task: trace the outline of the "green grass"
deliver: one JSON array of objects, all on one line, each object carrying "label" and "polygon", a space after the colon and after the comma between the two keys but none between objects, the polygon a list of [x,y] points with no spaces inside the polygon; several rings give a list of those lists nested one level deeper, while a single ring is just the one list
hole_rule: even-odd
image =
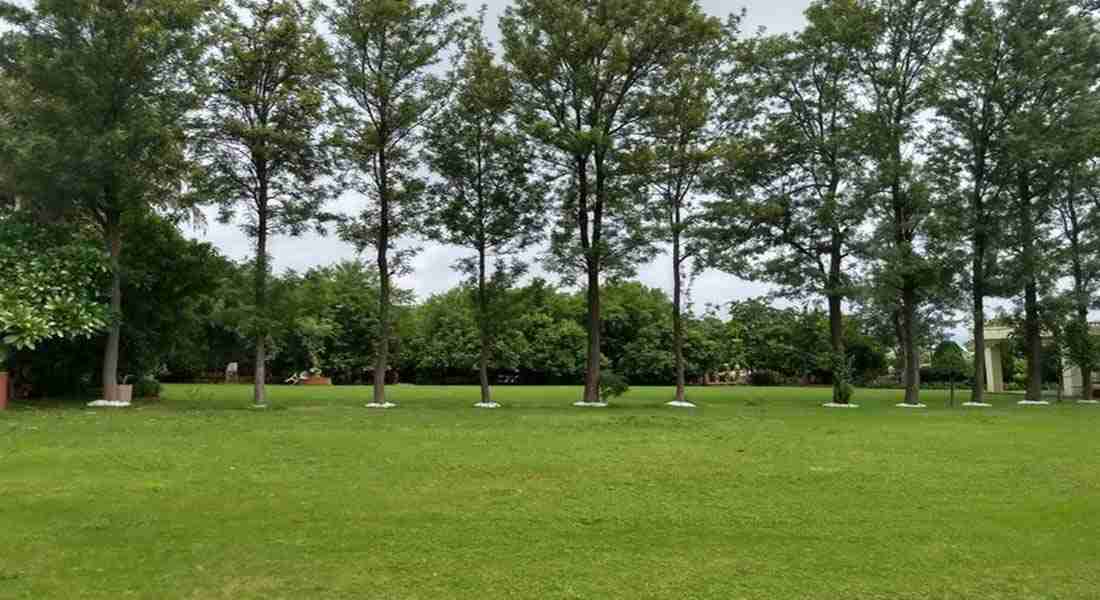
[{"label": "green grass", "polygon": [[367,411],[368,388],[271,388],[273,410],[253,411],[247,386],[168,386],[163,401],[124,411],[54,407],[0,412],[0,598],[399,598],[491,600],[497,598],[1010,599],[1100,598],[1100,408],[1073,404],[1026,409],[1001,396],[995,409],[945,409],[943,392],[926,392],[927,411],[898,410],[899,391],[858,391],[859,410],[823,410],[828,389],[712,388],[689,390],[701,408],[687,412],[661,406],[671,395],[667,388],[637,388],[610,409],[573,409],[579,388],[498,388],[501,411],[475,411],[476,388],[396,386],[389,390],[399,409]]}]

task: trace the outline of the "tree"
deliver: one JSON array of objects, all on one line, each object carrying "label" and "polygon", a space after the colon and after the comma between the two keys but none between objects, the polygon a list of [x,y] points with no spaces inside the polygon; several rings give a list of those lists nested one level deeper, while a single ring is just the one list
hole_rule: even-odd
[{"label": "tree", "polygon": [[846,403],[847,360],[844,344],[843,303],[856,293],[851,257],[861,246],[866,207],[858,187],[864,170],[857,60],[873,43],[872,22],[865,10],[852,2],[817,2],[805,12],[810,25],[796,36],[778,36],[755,39],[742,51],[743,84],[751,89],[748,93],[770,109],[747,143],[732,147],[714,184],[720,199],[709,206],[716,264],[727,270],[776,284],[789,296],[820,295],[826,297],[829,313],[834,402]]},{"label": "tree", "polygon": [[1024,328],[1028,375],[1027,401],[1042,400],[1042,323],[1040,287],[1051,286],[1056,273],[1051,235],[1053,204],[1057,187],[1080,161],[1080,140],[1089,136],[1087,125],[1095,118],[1090,98],[1100,74],[1100,40],[1094,20],[1072,0],[1012,0],[1004,4],[1003,26],[1009,45],[1004,67],[1011,81],[1011,90],[1000,102],[1000,110],[1007,115],[1005,154],[1007,162],[1002,181],[1011,206],[1010,217],[1006,222],[1012,290],[1023,290]]},{"label": "tree", "polygon": [[1008,117],[1003,110],[1005,96],[1009,91],[1005,68],[1008,42],[996,7],[986,0],[972,0],[963,10],[960,20],[961,35],[954,37],[941,69],[941,86],[935,102],[939,122],[933,144],[932,160],[938,173],[938,211],[950,222],[960,241],[968,241],[970,265],[969,280],[972,303],[974,351],[972,403],[984,403],[986,362],[985,349],[985,299],[993,290],[990,279],[995,273],[999,228],[997,224],[1003,220],[1003,193],[999,183],[1006,158],[1002,155]]},{"label": "tree", "polygon": [[339,336],[339,325],[331,320],[310,316],[303,316],[296,320],[295,325],[298,335],[308,354],[311,374],[320,377],[323,373],[323,358],[325,354],[326,342]]},{"label": "tree", "polygon": [[696,47],[697,41],[719,27],[717,20],[705,17],[695,0],[520,0],[506,9],[501,24],[505,57],[516,85],[517,108],[524,131],[542,151],[542,161],[557,179],[561,202],[558,226],[552,236],[553,266],[568,277],[583,276],[587,297],[587,353],[583,402],[598,404],[601,357],[600,277],[629,273],[635,264],[651,253],[651,237],[642,225],[644,203],[628,188],[623,159],[626,142],[635,134],[645,111],[646,88],[682,53]]},{"label": "tree", "polygon": [[375,346],[374,395],[372,405],[385,406],[385,378],[388,367],[392,324],[392,278],[406,271],[414,249],[397,250],[396,241],[416,225],[419,199],[425,187],[417,172],[422,163],[419,150],[423,125],[437,113],[448,93],[447,87],[432,71],[461,32],[460,6],[453,0],[336,0],[330,19],[338,67],[338,83],[345,97],[342,146],[345,157],[360,175],[356,189],[367,198],[367,205],[357,219],[342,226],[342,235],[361,249],[373,247],[380,279],[378,338]]},{"label": "tree", "polygon": [[1093,161],[1084,161],[1071,167],[1065,180],[1056,189],[1055,209],[1063,239],[1062,255],[1072,281],[1071,296],[1072,316],[1065,330],[1067,357],[1082,373],[1082,399],[1091,401],[1093,394],[1092,374],[1098,366],[1100,349],[1093,338],[1089,321],[1089,312],[1095,302],[1094,297],[1100,285],[1100,166]]},{"label": "tree", "polygon": [[859,60],[864,88],[871,106],[866,116],[869,136],[867,142],[868,154],[877,171],[867,190],[880,223],[870,253],[877,266],[874,281],[895,295],[899,305],[897,314],[899,342],[904,358],[905,404],[918,404],[920,355],[917,336],[919,307],[929,294],[928,289],[940,286],[951,271],[928,246],[938,240],[929,235],[928,223],[932,207],[927,175],[915,157],[922,116],[932,105],[937,89],[935,75],[946,36],[956,20],[958,0],[899,0],[867,3],[874,22],[876,42]]},{"label": "tree", "polygon": [[123,332],[119,364],[121,372],[143,378],[160,376],[162,369],[200,371],[206,364],[208,343],[206,328],[212,307],[219,302],[225,279],[231,271],[233,265],[209,243],[188,239],[171,220],[155,215],[130,215],[124,224],[127,231],[142,231],[142,243],[134,245],[123,257],[121,265],[123,276],[123,294],[129,299],[123,309]]},{"label": "tree", "polygon": [[673,405],[690,405],[685,398],[684,317],[684,291],[687,275],[685,269],[690,268],[701,249],[701,219],[696,194],[701,188],[706,172],[717,160],[722,139],[715,122],[720,100],[722,75],[728,70],[731,44],[737,33],[739,19],[733,16],[725,29],[708,30],[696,40],[695,46],[674,57],[663,76],[655,80],[647,98],[649,118],[643,122],[641,169],[655,196],[653,206],[656,224],[661,239],[671,245],[673,290],[672,299],[672,338],[676,388]]},{"label": "tree", "polygon": [[30,204],[51,204],[95,225],[103,236],[113,275],[109,284],[111,315],[102,367],[105,398],[114,401],[117,382],[122,310],[120,257],[124,238],[123,216],[159,208],[179,208],[184,202],[182,182],[190,169],[185,154],[185,116],[199,104],[192,84],[202,48],[200,32],[210,2],[203,0],[148,0],[137,4],[112,0],[37,0],[32,10],[24,10],[8,2],[0,2],[0,14],[16,31],[7,34],[1,61],[7,74],[17,82],[20,106],[24,107],[20,135],[3,153],[18,187],[15,194]]},{"label": "tree", "polygon": [[[963,350],[957,343],[946,339],[936,347],[932,355],[932,367],[942,375],[948,378],[950,386],[950,405],[955,406],[955,385],[957,381],[964,379],[969,369]],[[976,402],[972,395],[971,402]]]},{"label": "tree", "polygon": [[330,167],[322,134],[326,121],[326,88],[332,65],[326,44],[314,27],[322,7],[316,3],[306,4],[298,0],[235,0],[220,13],[214,30],[215,52],[208,66],[210,87],[197,148],[204,168],[195,185],[203,196],[220,203],[222,221],[232,220],[239,205],[245,208],[244,232],[255,241],[254,312],[251,328],[255,343],[254,405],[268,406],[265,388],[269,329],[268,290],[270,271],[268,248],[270,236],[287,233],[294,235],[329,218],[322,210],[329,191],[321,184]]},{"label": "tree", "polygon": [[[480,344],[478,363],[482,406],[493,406],[488,374],[493,342],[500,330],[493,305],[503,299],[501,293],[524,268],[514,255],[531,246],[542,234],[545,191],[531,173],[533,154],[515,129],[511,116],[513,105],[513,87],[507,71],[495,62],[492,49],[485,40],[479,25],[462,40],[459,58],[451,78],[456,96],[433,122],[427,133],[427,164],[440,180],[429,187],[425,232],[431,239],[473,250],[476,256],[460,259],[456,266],[476,287],[475,301]],[[490,273],[489,260],[495,260],[495,269]]]}]

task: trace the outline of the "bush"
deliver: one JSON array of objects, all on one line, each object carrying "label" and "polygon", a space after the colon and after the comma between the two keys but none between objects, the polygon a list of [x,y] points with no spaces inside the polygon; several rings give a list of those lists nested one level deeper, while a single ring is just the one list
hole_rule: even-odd
[{"label": "bush", "polygon": [[785,382],[783,376],[776,372],[768,370],[758,370],[750,373],[747,379],[749,385],[758,386],[774,386],[781,385]]},{"label": "bush", "polygon": [[609,402],[610,399],[619,397],[629,391],[629,385],[627,381],[623,376],[611,371],[604,371],[601,375],[599,385],[599,393],[600,399],[604,402]]},{"label": "bush", "polygon": [[840,384],[839,393],[839,403],[850,403],[854,395],[855,388],[851,384],[844,382]]},{"label": "bush", "polygon": [[146,376],[137,380],[133,385],[133,396],[136,398],[159,398],[161,390],[161,384],[154,376]]}]

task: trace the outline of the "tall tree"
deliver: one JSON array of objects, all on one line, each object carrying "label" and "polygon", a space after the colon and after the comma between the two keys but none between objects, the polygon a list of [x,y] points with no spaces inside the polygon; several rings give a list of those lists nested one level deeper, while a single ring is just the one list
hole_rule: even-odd
[{"label": "tall tree", "polygon": [[655,79],[649,92],[647,114],[636,142],[642,146],[636,154],[640,162],[633,167],[640,175],[641,183],[651,189],[655,228],[660,239],[671,247],[673,289],[672,298],[672,348],[676,385],[672,406],[692,406],[685,398],[684,317],[685,290],[694,260],[704,247],[701,243],[702,217],[698,196],[709,169],[716,163],[726,132],[732,137],[741,122],[734,116],[741,107],[735,102],[730,102],[730,116],[737,122],[721,128],[717,123],[723,95],[722,78],[729,73],[732,46],[739,24],[740,18],[732,15],[726,27],[702,31],[694,44],[672,59],[661,77]]},{"label": "tall tree", "polygon": [[1055,273],[1052,233],[1055,192],[1075,165],[1079,164],[1079,141],[1086,133],[1082,126],[1093,119],[1090,97],[1100,76],[1100,39],[1094,19],[1073,0],[1011,0],[1004,3],[1003,25],[1009,45],[1005,68],[1012,82],[1011,90],[1001,101],[1002,111],[1008,115],[1003,183],[1010,202],[1010,219],[1006,222],[1013,288],[1022,292],[1024,309],[1024,331],[1028,374],[1027,401],[1040,401],[1042,392],[1042,340],[1041,287],[1054,285]]},{"label": "tall tree", "polygon": [[569,277],[583,276],[587,299],[587,362],[583,403],[600,403],[601,333],[600,290],[602,276],[627,273],[650,253],[652,238],[643,226],[643,204],[628,186],[623,161],[625,143],[634,136],[645,113],[647,86],[678,56],[716,26],[716,20],[704,16],[696,0],[520,0],[506,9],[501,21],[505,57],[516,81],[518,111],[525,131],[543,152],[543,160],[560,181],[561,210],[557,229],[552,236],[553,265]]},{"label": "tall tree", "polygon": [[326,121],[326,86],[331,77],[332,64],[327,46],[314,27],[322,7],[317,3],[306,4],[298,0],[233,0],[219,15],[214,32],[214,54],[208,66],[210,83],[197,146],[204,167],[195,185],[203,196],[220,203],[222,221],[232,220],[238,207],[245,208],[244,232],[256,242],[252,335],[255,339],[254,404],[263,408],[268,405],[265,389],[266,378],[268,325],[269,237],[280,234],[299,234],[311,224],[319,224],[328,217],[322,209],[329,192],[322,183],[331,168],[322,136]]},{"label": "tall tree", "polygon": [[453,0],[335,0],[330,20],[339,73],[337,80],[346,100],[343,123],[345,156],[360,176],[357,188],[368,202],[358,219],[344,224],[341,234],[360,248],[373,248],[380,276],[379,321],[375,361],[373,406],[386,406],[385,383],[389,362],[393,277],[407,270],[414,249],[397,250],[397,241],[416,226],[419,209],[416,202],[426,188],[417,170],[422,166],[420,151],[423,126],[439,111],[448,94],[448,86],[433,71],[462,31],[461,6]]},{"label": "tall tree", "polygon": [[867,122],[869,126],[868,153],[877,171],[869,190],[880,225],[871,255],[877,266],[875,279],[878,285],[891,290],[899,302],[897,318],[899,342],[904,358],[905,404],[918,404],[920,355],[916,320],[928,287],[936,286],[941,271],[934,255],[923,251],[929,239],[927,225],[932,210],[926,177],[916,157],[921,135],[921,118],[932,105],[937,88],[935,75],[947,34],[955,22],[958,0],[882,0],[866,4],[874,19],[877,37],[876,43],[860,60],[863,82],[870,106]]},{"label": "tall tree", "polygon": [[952,222],[960,240],[969,243],[969,280],[972,303],[973,336],[974,342],[972,403],[983,403],[986,385],[985,300],[995,289],[991,282],[996,263],[999,222],[1003,221],[1003,194],[998,182],[1005,163],[1002,151],[1007,124],[1004,102],[1009,82],[1005,67],[1008,43],[996,7],[986,0],[972,0],[963,10],[960,21],[960,35],[954,38],[941,69],[941,83],[936,105],[939,121],[934,138],[932,161],[938,174],[938,210],[945,220]]},{"label": "tall tree", "polygon": [[[1055,210],[1062,239],[1059,262],[1064,263],[1071,282],[1069,293],[1070,317],[1064,333],[1067,347],[1066,358],[1081,370],[1082,376],[1081,400],[1091,400],[1093,395],[1093,371],[1097,369],[1099,347],[1093,338],[1089,318],[1089,311],[1096,303],[1095,295],[1100,286],[1100,166],[1094,158],[1084,158],[1077,164],[1071,164],[1061,182],[1055,189]],[[1080,136],[1077,141],[1085,142],[1084,150],[1089,154],[1098,155],[1095,144],[1097,139],[1096,123],[1092,123],[1093,133]],[[1093,118],[1100,113],[1095,106],[1085,114]]]},{"label": "tall tree", "polygon": [[3,45],[5,69],[18,83],[24,109],[22,144],[8,158],[15,166],[16,194],[30,203],[52,203],[100,228],[113,272],[109,289],[112,318],[103,355],[102,375],[105,399],[115,400],[121,332],[121,256],[124,236],[123,215],[159,208],[178,207],[184,202],[182,182],[190,169],[185,156],[185,117],[199,104],[193,83],[202,49],[201,30],[210,4],[209,0],[148,0],[140,3],[117,0],[37,0],[29,11],[0,1],[0,16],[14,28]]},{"label": "tall tree", "polygon": [[[514,255],[532,244],[542,235],[545,191],[532,174],[533,155],[516,130],[511,114],[513,106],[513,88],[507,71],[495,62],[492,49],[484,39],[480,22],[462,42],[462,49],[451,77],[456,94],[445,110],[434,120],[427,134],[427,164],[440,180],[429,187],[425,233],[431,239],[473,250],[476,256],[459,259],[456,268],[470,278],[476,287],[475,298],[480,347],[478,363],[481,398],[480,406],[493,408],[488,373],[492,348],[497,332],[493,306],[500,298],[501,293],[524,267]],[[495,260],[495,269],[488,263]]]},{"label": "tall tree", "polygon": [[867,12],[853,2],[815,2],[806,12],[808,27],[795,36],[774,36],[753,40],[740,55],[745,70],[741,81],[768,110],[746,145],[732,147],[715,182],[720,199],[710,205],[711,235],[718,265],[741,275],[777,284],[787,296],[821,295],[828,301],[831,353],[829,363],[834,385],[833,402],[848,403],[848,362],[844,344],[843,305],[855,292],[851,255],[860,248],[866,207],[858,188],[864,174],[858,60],[873,42],[873,22]]}]

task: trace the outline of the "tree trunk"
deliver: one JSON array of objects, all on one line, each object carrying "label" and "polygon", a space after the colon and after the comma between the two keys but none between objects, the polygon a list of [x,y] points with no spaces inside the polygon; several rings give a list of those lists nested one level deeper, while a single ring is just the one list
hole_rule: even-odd
[{"label": "tree trunk", "polygon": [[[582,242],[586,237],[589,241],[584,244],[586,250],[588,322],[587,332],[588,342],[584,397],[584,402],[595,403],[600,402],[601,350],[601,325],[600,272],[602,264],[603,251],[601,247],[602,223],[602,215],[605,185],[604,156],[597,152],[594,158],[595,174],[595,201],[593,208],[591,233],[588,232],[587,217],[582,223]],[[587,215],[587,180],[584,163],[580,161],[579,166],[585,206],[584,214]]]},{"label": "tree trunk", "polygon": [[[984,337],[985,325],[984,306],[985,284],[985,243],[984,234],[980,233],[975,236],[973,264],[973,313],[974,325],[973,330],[975,355],[973,360],[974,372],[974,384],[970,402],[979,403],[985,403],[986,379],[986,358],[985,353],[986,345]],[[982,228],[984,224],[978,223],[975,227]]]},{"label": "tree trunk", "polygon": [[[1083,341],[1088,342],[1088,349],[1093,349],[1089,326],[1089,294],[1086,289],[1084,270],[1079,264],[1075,265],[1074,274],[1077,305],[1077,328],[1085,338]],[[1081,400],[1092,400],[1092,369],[1096,367],[1096,359],[1092,357],[1092,353],[1088,351],[1086,359],[1076,367],[1081,370]]]},{"label": "tree trunk", "polygon": [[843,331],[842,296],[840,291],[842,259],[840,241],[835,230],[830,254],[829,288],[827,294],[827,299],[829,314],[830,336],[830,345],[833,355],[831,363],[833,383],[833,402],[840,404],[849,403],[843,389],[848,382],[846,356]]},{"label": "tree trunk", "polygon": [[387,375],[390,331],[390,270],[388,260],[388,252],[390,217],[389,179],[387,155],[384,149],[380,153],[378,159],[380,218],[379,228],[376,240],[377,266],[379,270],[380,285],[379,296],[379,318],[376,347],[373,388],[373,404],[384,405],[386,401],[385,395],[386,373]]},{"label": "tree trunk", "polygon": [[486,404],[491,403],[491,392],[488,375],[489,354],[488,307],[486,285],[486,255],[484,243],[479,249],[478,298],[478,319],[480,338],[479,376],[481,391],[481,403]]},{"label": "tree trunk", "polygon": [[266,348],[267,328],[263,323],[267,316],[267,293],[268,271],[267,239],[268,233],[267,221],[268,217],[266,203],[262,191],[257,218],[257,249],[255,269],[255,299],[257,315],[256,346],[253,392],[255,406],[260,407],[269,406],[266,394]]},{"label": "tree trunk", "polygon": [[[1091,360],[1080,366],[1082,380],[1081,400],[1091,400],[1093,393],[1093,383],[1092,372],[1095,365]],[[1091,334],[1088,319],[1088,306],[1086,304],[1077,306],[1077,318],[1082,331],[1087,335]],[[1091,342],[1091,338],[1087,338]]]},{"label": "tree trunk", "polygon": [[1025,317],[1025,344],[1027,355],[1027,365],[1028,379],[1026,397],[1028,401],[1040,401],[1042,397],[1042,371],[1041,358],[1042,352],[1041,327],[1039,311],[1037,273],[1037,249],[1035,245],[1035,228],[1033,208],[1031,201],[1030,182],[1026,173],[1022,172],[1018,176],[1018,191],[1023,270],[1025,281],[1024,291]]},{"label": "tree trunk", "polygon": [[1027,367],[1028,377],[1026,399],[1030,401],[1040,401],[1042,397],[1042,366],[1041,362],[1042,354],[1041,327],[1039,313],[1037,283],[1031,277],[1025,286],[1025,337],[1027,352]]},{"label": "tree trunk", "polygon": [[912,287],[908,287],[902,291],[902,311],[903,343],[905,347],[905,403],[910,404],[919,404],[920,376],[919,372],[920,364],[920,354],[917,346],[915,333],[916,325],[916,292]]},{"label": "tree trunk", "polygon": [[676,379],[675,402],[685,402],[685,373],[683,349],[682,294],[682,272],[681,243],[679,225],[679,206],[674,211],[674,223],[672,235],[673,247],[673,339]]},{"label": "tree trunk", "polygon": [[114,213],[106,219],[105,235],[107,242],[111,271],[110,304],[111,318],[102,366],[102,374],[104,399],[108,401],[117,401],[118,369],[121,334],[121,264],[120,260],[122,236],[120,214]]},{"label": "tree trunk", "polygon": [[830,343],[833,356],[832,374],[833,378],[833,403],[847,403],[847,399],[843,393],[842,387],[847,381],[845,365],[840,362],[846,360],[846,352],[843,335],[842,297],[838,294],[832,293],[827,297],[829,314],[830,336]]},{"label": "tree trunk", "polygon": [[385,385],[388,363],[389,329],[389,310],[390,278],[386,253],[386,249],[379,244],[377,262],[380,273],[379,327],[378,325],[376,356],[374,372],[373,391],[373,403],[380,404],[385,404]]},{"label": "tree trunk", "polygon": [[895,336],[898,342],[897,349],[899,354],[895,362],[895,366],[900,375],[897,378],[898,383],[904,383],[904,376],[908,362],[907,357],[907,347],[903,340],[905,335],[902,323],[901,308],[895,308],[891,314],[891,318],[894,329]]},{"label": "tree trunk", "polygon": [[596,403],[600,401],[599,389],[601,360],[601,310],[599,273],[598,262],[591,260],[587,269],[588,278],[587,299],[588,310],[587,321],[587,338],[588,342],[584,397],[584,401],[590,403]]}]

